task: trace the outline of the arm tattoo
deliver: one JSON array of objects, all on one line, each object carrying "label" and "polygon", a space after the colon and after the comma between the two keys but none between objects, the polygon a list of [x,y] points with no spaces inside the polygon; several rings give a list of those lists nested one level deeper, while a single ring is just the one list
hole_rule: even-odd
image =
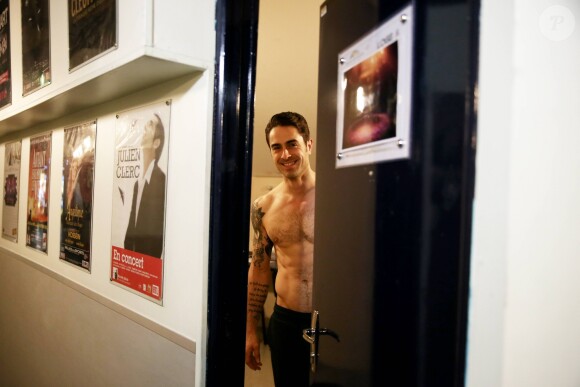
[{"label": "arm tattoo", "polygon": [[272,250],[273,244],[269,237],[265,234],[262,221],[265,214],[255,201],[252,206],[251,215],[252,224],[254,232],[253,247],[254,245],[253,258],[253,262],[256,267],[260,268],[263,263],[267,260],[268,262]]},{"label": "arm tattoo", "polygon": [[255,320],[259,319],[263,311],[263,306],[267,297],[268,287],[269,285],[253,281],[249,283],[248,302],[248,312]]}]

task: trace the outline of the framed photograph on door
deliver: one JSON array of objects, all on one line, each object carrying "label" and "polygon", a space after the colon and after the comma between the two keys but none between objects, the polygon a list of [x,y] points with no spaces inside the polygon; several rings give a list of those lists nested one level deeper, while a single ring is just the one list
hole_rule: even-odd
[{"label": "framed photograph on door", "polygon": [[368,34],[340,53],[338,58],[336,168],[367,164],[410,157],[411,103],[412,80],[413,12],[412,6],[408,6]]}]

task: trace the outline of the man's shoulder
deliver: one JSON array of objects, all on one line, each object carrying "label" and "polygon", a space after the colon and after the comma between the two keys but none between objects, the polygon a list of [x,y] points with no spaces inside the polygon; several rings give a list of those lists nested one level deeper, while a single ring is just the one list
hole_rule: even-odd
[{"label": "man's shoulder", "polygon": [[281,194],[280,189],[282,185],[279,184],[263,195],[259,197],[253,202],[253,206],[257,208],[261,208],[265,210],[271,207],[272,205]]},{"label": "man's shoulder", "polygon": [[254,200],[253,205],[254,208],[258,208],[265,209],[270,207],[274,199],[270,192],[269,192]]},{"label": "man's shoulder", "polygon": [[157,165],[155,165],[152,171],[152,178],[154,178],[158,180],[162,180],[164,181],[166,177],[165,172]]}]

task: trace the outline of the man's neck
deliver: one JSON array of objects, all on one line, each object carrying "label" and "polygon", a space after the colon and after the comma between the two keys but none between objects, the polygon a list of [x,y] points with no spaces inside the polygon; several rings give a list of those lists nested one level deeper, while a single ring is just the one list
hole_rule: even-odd
[{"label": "man's neck", "polygon": [[291,194],[302,194],[306,192],[315,187],[315,173],[312,169],[308,169],[304,174],[296,178],[284,178],[284,182],[286,190]]},{"label": "man's neck", "polygon": [[149,183],[152,173],[155,164],[155,160],[151,160],[148,165],[146,165],[142,175],[141,181]]}]

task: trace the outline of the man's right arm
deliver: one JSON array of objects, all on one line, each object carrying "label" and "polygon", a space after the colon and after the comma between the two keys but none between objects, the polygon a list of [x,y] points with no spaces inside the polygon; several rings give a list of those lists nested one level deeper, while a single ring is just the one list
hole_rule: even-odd
[{"label": "man's right arm", "polygon": [[253,203],[251,213],[252,224],[254,232],[252,261],[250,265],[248,276],[247,315],[246,338],[246,363],[251,369],[256,370],[261,369],[261,361],[259,347],[259,341],[257,333],[257,327],[263,312],[263,308],[267,295],[271,280],[271,274],[269,262],[273,245],[267,234],[262,221],[264,214],[258,200]]}]

